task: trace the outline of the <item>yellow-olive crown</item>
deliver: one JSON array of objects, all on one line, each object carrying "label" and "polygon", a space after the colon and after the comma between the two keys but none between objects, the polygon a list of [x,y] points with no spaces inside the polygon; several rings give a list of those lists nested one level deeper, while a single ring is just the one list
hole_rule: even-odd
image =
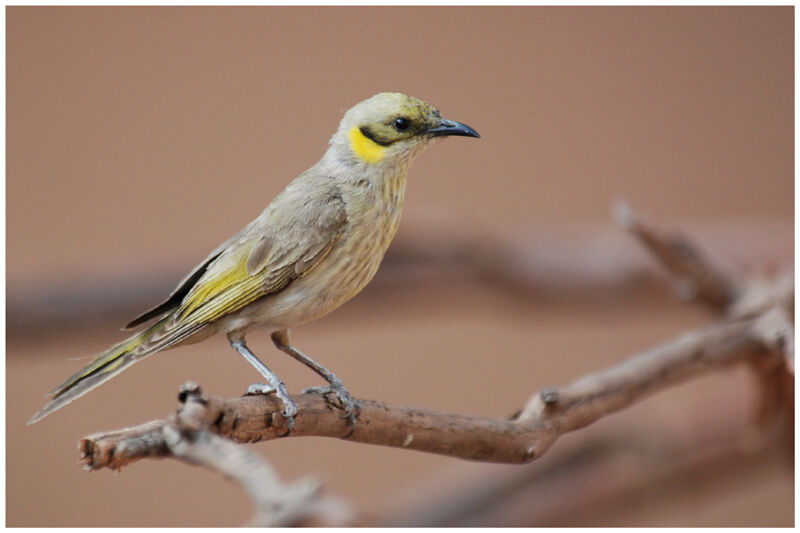
[{"label": "yellow-olive crown", "polygon": [[364,136],[376,143],[383,146],[387,146],[401,140],[409,139],[441,125],[440,111],[420,99],[399,93],[386,93],[377,94],[355,106],[347,112],[342,122],[345,128],[357,127]]},{"label": "yellow-olive crown", "polygon": [[478,137],[477,132],[462,124],[442,118],[438,109],[420,99],[400,93],[383,92],[357,104],[346,113],[341,124],[341,130],[348,131],[355,126],[368,139],[382,146],[388,146],[396,142],[420,136],[433,137],[443,135],[457,135]]}]

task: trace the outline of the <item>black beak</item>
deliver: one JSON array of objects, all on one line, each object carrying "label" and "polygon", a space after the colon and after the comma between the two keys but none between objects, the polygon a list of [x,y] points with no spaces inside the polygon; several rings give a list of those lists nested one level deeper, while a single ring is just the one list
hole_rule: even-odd
[{"label": "black beak", "polygon": [[480,138],[480,135],[472,128],[462,123],[445,119],[442,119],[442,122],[440,126],[426,130],[426,132],[432,136],[462,136]]}]

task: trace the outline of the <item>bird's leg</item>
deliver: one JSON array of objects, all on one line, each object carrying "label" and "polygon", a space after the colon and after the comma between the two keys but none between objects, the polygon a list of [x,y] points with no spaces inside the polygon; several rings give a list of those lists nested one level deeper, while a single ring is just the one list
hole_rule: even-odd
[{"label": "bird's leg", "polygon": [[265,388],[263,384],[254,384],[249,387],[246,394],[259,393],[257,392],[268,393],[274,391],[283,404],[284,408],[283,416],[288,419],[288,428],[290,432],[294,423],[294,418],[298,410],[296,403],[292,401],[284,384],[281,379],[260,361],[249,349],[246,345],[243,338],[239,339],[229,336],[229,341],[232,347],[238,352],[264,376],[270,386]]},{"label": "bird's leg", "polygon": [[290,344],[288,330],[280,330],[272,333],[271,337],[276,347],[299,361],[310,368],[328,382],[330,386],[320,388],[316,387],[302,391],[305,392],[313,392],[323,394],[328,392],[332,392],[339,398],[344,408],[344,416],[349,419],[351,425],[354,425],[360,410],[360,405],[350,394],[344,387],[342,382],[335,374],[313,360],[292,346]]}]

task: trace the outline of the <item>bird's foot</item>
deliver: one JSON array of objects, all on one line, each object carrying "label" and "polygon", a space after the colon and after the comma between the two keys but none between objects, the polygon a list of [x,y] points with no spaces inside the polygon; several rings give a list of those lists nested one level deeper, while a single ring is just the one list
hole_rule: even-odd
[{"label": "bird's foot", "polygon": [[318,394],[323,395],[334,394],[339,400],[342,408],[344,412],[343,417],[349,420],[351,427],[355,426],[356,420],[360,413],[360,405],[358,401],[354,399],[344,387],[340,380],[326,386],[316,387],[310,387],[303,390],[301,394]]},{"label": "bird's foot", "polygon": [[263,383],[254,383],[249,386],[245,392],[243,396],[258,395],[267,395],[277,391],[276,389],[270,385]]},{"label": "bird's foot", "polygon": [[294,419],[298,411],[297,405],[290,397],[284,385],[281,383],[277,388],[267,384],[261,383],[254,383],[248,387],[244,394],[245,396],[256,395],[266,395],[275,393],[282,402],[284,409],[282,416],[287,419],[287,432],[284,436],[289,434],[293,428],[294,424]]}]

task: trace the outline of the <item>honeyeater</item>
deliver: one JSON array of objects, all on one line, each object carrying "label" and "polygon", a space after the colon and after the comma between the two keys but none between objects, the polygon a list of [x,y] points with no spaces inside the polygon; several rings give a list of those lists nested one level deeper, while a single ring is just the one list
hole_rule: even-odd
[{"label": "honeyeater", "polygon": [[125,328],[133,328],[154,321],[143,330],[93,358],[90,363],[51,392],[52,398],[28,423],[38,421],[146,357],[177,346],[198,342],[223,331],[232,347],[260,372],[268,383],[251,385],[247,393],[274,393],[281,399],[290,430],[297,410],[282,380],[258,359],[245,344],[246,333],[255,326],[270,331],[275,346],[312,369],[330,384],[324,389],[338,397],[350,422],[354,423],[360,408],[337,376],[289,344],[289,329],[326,315],[356,295],[373,278],[399,224],[410,163],[434,140],[443,136],[479,137],[478,133],[464,124],[441,117],[438,110],[420,99],[397,93],[379,93],[346,111],[322,158],[288,185],[255,220],[218,247],[180,282],[163,303],[132,320]]}]

